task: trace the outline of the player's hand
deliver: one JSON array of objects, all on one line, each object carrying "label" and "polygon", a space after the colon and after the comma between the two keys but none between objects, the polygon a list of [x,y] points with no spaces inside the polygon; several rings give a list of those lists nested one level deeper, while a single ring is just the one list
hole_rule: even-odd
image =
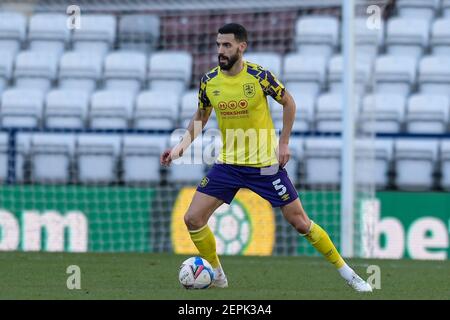
[{"label": "player's hand", "polygon": [[161,165],[165,166],[169,166],[171,164],[172,160],[172,158],[171,153],[172,149],[167,149],[162,153],[160,157],[160,161]]},{"label": "player's hand", "polygon": [[290,158],[291,153],[290,152],[288,144],[284,143],[280,143],[278,147],[278,160],[279,164],[282,168],[286,165]]}]

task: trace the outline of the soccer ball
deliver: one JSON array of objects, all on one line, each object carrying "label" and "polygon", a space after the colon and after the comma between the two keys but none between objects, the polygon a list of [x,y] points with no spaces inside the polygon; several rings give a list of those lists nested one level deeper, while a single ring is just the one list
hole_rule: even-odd
[{"label": "soccer ball", "polygon": [[214,272],[212,266],[204,259],[197,256],[189,258],[182,263],[179,270],[179,280],[183,287],[187,289],[206,289],[210,287],[214,278]]}]

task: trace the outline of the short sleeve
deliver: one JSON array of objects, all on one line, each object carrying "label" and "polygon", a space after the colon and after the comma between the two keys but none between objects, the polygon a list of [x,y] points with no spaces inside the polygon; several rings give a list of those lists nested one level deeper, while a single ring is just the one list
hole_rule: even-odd
[{"label": "short sleeve", "polygon": [[283,97],[285,92],[285,88],[283,84],[268,70],[265,70],[265,75],[264,79],[260,82],[263,90],[266,95],[269,95],[278,102],[280,102]]},{"label": "short sleeve", "polygon": [[207,96],[206,89],[207,85],[206,78],[204,77],[201,78],[198,96],[198,108],[204,110],[212,106],[211,105],[209,98]]}]

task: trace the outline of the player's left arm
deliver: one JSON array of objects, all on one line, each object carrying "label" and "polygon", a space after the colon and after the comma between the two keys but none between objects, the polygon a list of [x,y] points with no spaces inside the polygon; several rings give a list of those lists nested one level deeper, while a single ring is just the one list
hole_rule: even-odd
[{"label": "player's left arm", "polygon": [[283,105],[283,127],[280,136],[279,140],[278,153],[278,160],[281,167],[284,167],[289,160],[290,156],[289,144],[289,140],[295,118],[296,109],[296,105],[294,100],[290,93],[286,89],[283,95],[278,102]]}]

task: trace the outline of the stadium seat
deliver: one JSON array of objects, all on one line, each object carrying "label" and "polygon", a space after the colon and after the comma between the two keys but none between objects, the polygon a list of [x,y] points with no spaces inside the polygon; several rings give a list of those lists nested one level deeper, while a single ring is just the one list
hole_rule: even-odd
[{"label": "stadium seat", "polygon": [[395,170],[396,174],[395,183],[396,187],[401,190],[416,191],[424,191],[431,190],[434,185],[434,179],[433,175],[435,170],[435,164],[437,160],[438,148],[438,140],[423,139],[419,139],[397,139],[395,142]]},{"label": "stadium seat", "polygon": [[401,17],[419,19],[425,19],[429,21],[433,19],[437,12],[439,8],[440,0],[398,0],[396,4],[398,10]]},{"label": "stadium seat", "polygon": [[386,40],[387,53],[391,55],[410,56],[417,59],[422,56],[427,47],[428,47],[430,34],[430,26],[429,21],[423,19],[407,18],[392,18],[388,20]]},{"label": "stadium seat", "polygon": [[22,43],[25,39],[26,34],[27,22],[25,16],[19,13],[15,12],[9,12],[5,11],[0,13],[0,52],[5,53],[10,53],[11,55],[15,55],[21,49]]},{"label": "stadium seat", "polygon": [[448,127],[450,103],[448,95],[441,95],[418,94],[410,97],[407,110],[406,119],[406,131],[410,133],[418,133],[441,134],[446,133]]},{"label": "stadium seat", "polygon": [[144,136],[128,135],[123,138],[122,160],[123,166],[123,179],[126,184],[134,184],[157,183],[161,180],[161,173],[160,156],[167,146],[169,137],[166,135],[148,135]]},{"label": "stadium seat", "polygon": [[308,17],[303,17],[299,18],[296,24],[296,35],[295,42],[298,50],[301,54],[306,55],[321,56],[326,58],[330,57],[338,46],[339,36],[339,21],[336,17],[326,16],[310,16]]},{"label": "stadium seat", "polygon": [[116,21],[115,17],[111,15],[93,14],[82,14],[82,27],[78,29],[74,29],[73,38],[73,47],[75,51],[88,51],[92,53],[95,52],[104,55],[109,51],[114,43],[116,36]]},{"label": "stadium seat", "polygon": [[127,129],[132,118],[134,106],[134,101],[135,97],[134,93],[128,91],[106,90],[94,92],[91,98],[91,105],[89,117],[90,123],[90,127],[96,129]]},{"label": "stadium seat", "polygon": [[41,90],[25,89],[8,89],[2,94],[0,116],[1,126],[6,127],[30,127],[34,128],[40,126],[44,107],[44,94]]},{"label": "stadium seat", "polygon": [[[372,64],[370,60],[356,59],[355,70],[355,79],[354,83],[355,89],[355,93],[359,95],[364,95],[367,89],[368,85],[369,78],[372,72]],[[343,66],[343,59],[342,55],[338,55],[331,58],[329,62],[328,70],[328,80],[330,91],[334,93],[338,93],[342,92]]]},{"label": "stadium seat", "polygon": [[331,138],[315,137],[313,138],[306,138],[304,146],[305,178],[305,183],[310,186],[327,185],[332,185],[336,186],[340,184],[340,170],[342,142],[340,138]]},{"label": "stadium seat", "polygon": [[[316,108],[316,97],[311,95],[305,94],[299,91],[292,91],[291,94],[293,98],[296,103],[296,117],[295,121],[293,125],[293,130],[298,131],[311,131],[314,123],[315,110]],[[277,106],[282,109],[282,106]]]},{"label": "stadium seat", "polygon": [[299,167],[303,160],[304,150],[303,144],[305,139],[297,136],[292,136],[289,140],[289,148],[291,152],[291,156],[290,159],[286,165],[285,168],[291,181],[295,185],[300,182],[300,172]]},{"label": "stadium seat", "polygon": [[62,89],[50,91],[47,95],[46,99],[45,118],[45,126],[48,128],[67,128],[82,129],[86,127],[86,126],[90,96],[88,92],[80,90]]},{"label": "stadium seat", "polygon": [[139,129],[170,130],[176,127],[179,110],[179,96],[174,94],[169,95],[165,92],[154,90],[147,91],[144,91],[139,94],[136,101],[136,107],[133,119],[134,128]]},{"label": "stadium seat", "polygon": [[26,133],[18,132],[16,136],[16,144],[15,175],[15,182],[25,182],[29,180],[29,175],[30,171],[29,166],[29,159],[31,139],[32,134]]},{"label": "stadium seat", "polygon": [[33,51],[43,51],[52,53],[59,57],[64,52],[66,45],[70,40],[70,30],[67,26],[67,15],[56,13],[39,13],[33,15],[30,20],[29,25],[28,40],[30,44],[30,49]]},{"label": "stadium seat", "polygon": [[149,88],[155,90],[160,90],[164,92],[182,93],[190,84],[192,71],[192,57],[190,53],[182,51],[164,51],[155,53],[150,56],[148,75],[149,84]]},{"label": "stadium seat", "polygon": [[305,94],[318,95],[322,88],[325,82],[326,66],[327,61],[326,58],[318,56],[307,56],[296,53],[285,55],[283,70],[284,72],[282,78],[286,86],[289,91],[300,91]]},{"label": "stadium seat", "polygon": [[442,140],[440,144],[440,167],[441,177],[440,186],[445,190],[450,191],[450,141],[446,140]]},{"label": "stadium seat", "polygon": [[[181,98],[180,115],[180,120],[179,125],[180,123],[181,128],[187,128],[190,121],[198,108],[198,90],[194,89],[194,90],[187,91],[183,94]],[[208,121],[204,129],[207,130],[213,128],[217,128],[217,124],[216,115],[214,110],[212,110]]]},{"label": "stadium seat", "polygon": [[[296,104],[296,112],[295,121],[292,128],[292,131],[310,131],[314,122],[315,96],[307,94],[304,94],[300,91],[290,91],[291,94]],[[271,113],[275,128],[281,130],[283,125],[283,106],[279,104],[272,99],[268,97]]]},{"label": "stadium seat", "polygon": [[158,15],[130,14],[123,14],[119,21],[119,30],[118,37],[120,49],[141,51],[145,53],[153,51],[158,44],[160,29],[160,21]]},{"label": "stadium seat", "polygon": [[450,57],[444,56],[429,56],[425,57],[420,61],[418,81],[419,83],[421,93],[434,94],[441,94],[446,95],[450,98]]},{"label": "stadium seat", "polygon": [[77,181],[84,184],[110,184],[118,181],[118,162],[121,150],[121,136],[110,134],[80,134],[77,139],[76,157],[77,163]]},{"label": "stadium seat", "polygon": [[[182,183],[180,184],[191,183],[198,184],[205,174],[205,166],[203,156],[204,147],[210,142],[207,138],[203,139],[203,137],[197,137],[185,151],[182,157],[174,160],[169,168],[167,176],[167,181],[170,183]],[[180,130],[179,133],[170,135],[169,146],[173,147],[179,142],[184,130]]]},{"label": "stadium seat", "polygon": [[442,0],[442,6],[441,4],[442,8],[443,16],[446,17],[450,18],[450,0]]},{"label": "stadium seat", "polygon": [[8,176],[8,134],[3,132],[0,132],[0,184],[5,182],[7,180]]},{"label": "stadium seat", "polygon": [[146,78],[147,62],[147,58],[145,54],[140,52],[122,51],[116,51],[109,54],[105,59],[104,74],[105,88],[112,90],[128,90],[136,94],[141,88]]},{"label": "stadium seat", "polygon": [[71,51],[65,53],[60,60],[59,77],[59,87],[62,89],[71,89],[84,90],[89,92],[93,92],[96,89],[98,81],[101,79],[103,66],[103,56],[95,52]]},{"label": "stadium seat", "polygon": [[370,133],[397,133],[401,132],[406,110],[406,100],[402,95],[396,94],[385,94],[380,93],[376,94],[371,94],[366,96],[363,100],[359,123],[363,132]]},{"label": "stadium seat", "polygon": [[355,54],[357,59],[366,61],[373,62],[378,54],[378,48],[384,44],[384,28],[385,24],[384,21],[380,22],[380,28],[369,28],[367,25],[367,17],[363,17],[359,18],[355,18],[355,30],[354,28],[355,36]]},{"label": "stadium seat", "polygon": [[358,185],[365,186],[375,185],[376,189],[386,189],[389,185],[389,173],[391,164],[393,159],[394,145],[393,139],[388,138],[366,139],[356,139],[355,144],[355,180]]},{"label": "stadium seat", "polygon": [[411,92],[413,84],[415,84],[417,71],[416,69],[417,65],[415,58],[407,56],[400,56],[384,55],[377,58],[375,65],[374,77],[375,85],[375,92],[385,94],[389,93],[400,94],[406,97]]},{"label": "stadium seat", "polygon": [[282,65],[282,59],[280,54],[272,52],[250,52],[245,54],[244,59],[249,62],[257,64],[261,66],[266,70],[268,70],[278,78],[281,77]]},{"label": "stadium seat", "polygon": [[433,54],[446,56],[450,55],[450,17],[446,18],[438,19],[433,23],[432,30],[431,39],[430,41],[432,49]]},{"label": "stadium seat", "polygon": [[31,174],[31,179],[32,183],[47,183],[51,184],[56,183],[63,183],[65,184],[71,182],[72,164],[75,147],[75,135],[71,134],[51,133],[41,133],[37,134],[33,134],[31,138],[30,152]]},{"label": "stadium seat", "polygon": [[0,96],[2,93],[7,87],[12,77],[13,67],[14,56],[10,53],[5,52],[5,53],[0,52]]},{"label": "stadium seat", "polygon": [[[322,132],[342,132],[342,94],[338,93],[327,93],[322,95],[318,98],[316,107],[315,126],[315,130]],[[355,117],[357,117],[359,110],[360,99],[357,95],[354,98],[354,111]]]},{"label": "stadium seat", "polygon": [[56,78],[57,73],[58,57],[51,53],[39,51],[23,51],[18,54],[15,67],[14,75],[16,86],[22,88],[38,89],[44,91],[48,91]]}]

